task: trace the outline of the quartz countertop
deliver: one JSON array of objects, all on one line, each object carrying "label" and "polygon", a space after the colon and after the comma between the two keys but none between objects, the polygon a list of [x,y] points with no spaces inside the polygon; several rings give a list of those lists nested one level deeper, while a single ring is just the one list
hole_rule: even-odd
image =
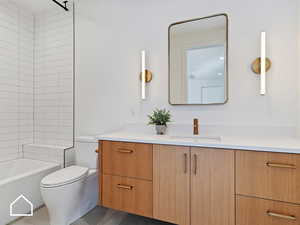
[{"label": "quartz countertop", "polygon": [[214,139],[197,139],[197,135],[195,138],[187,137],[189,138],[177,136],[159,135],[140,134],[129,132],[116,132],[104,134],[97,136],[98,141],[99,140],[130,142],[156,144],[174,145],[181,146],[204,147],[214,148],[229,149],[244,150],[261,151],[274,152],[291,153],[295,153],[300,154],[300,139],[292,137],[280,137],[276,136],[272,137],[265,137],[243,136],[220,136],[220,140]]}]

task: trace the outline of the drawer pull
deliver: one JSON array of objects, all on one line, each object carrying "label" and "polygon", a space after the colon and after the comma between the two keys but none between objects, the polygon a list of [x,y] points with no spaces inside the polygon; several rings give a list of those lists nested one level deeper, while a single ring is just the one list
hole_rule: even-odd
[{"label": "drawer pull", "polygon": [[186,174],[188,171],[188,161],[187,163],[188,159],[188,156],[186,152],[184,155],[184,173]]},{"label": "drawer pull", "polygon": [[269,211],[267,211],[267,215],[272,216],[270,217],[275,217],[285,219],[292,220],[296,220],[296,217],[291,215],[286,215],[273,212]]},{"label": "drawer pull", "polygon": [[197,154],[194,154],[194,174],[197,175],[198,165],[198,163]]},{"label": "drawer pull", "polygon": [[99,153],[99,150],[97,149],[94,151],[97,153]]},{"label": "drawer pull", "polygon": [[118,152],[121,153],[125,153],[129,154],[133,153],[133,150],[127,149],[118,149]]},{"label": "drawer pull", "polygon": [[133,186],[125,185],[119,184],[116,186],[120,189],[132,190],[133,188]]},{"label": "drawer pull", "polygon": [[269,167],[280,168],[295,169],[296,169],[296,166],[291,164],[284,164],[274,163],[268,162],[265,164]]}]

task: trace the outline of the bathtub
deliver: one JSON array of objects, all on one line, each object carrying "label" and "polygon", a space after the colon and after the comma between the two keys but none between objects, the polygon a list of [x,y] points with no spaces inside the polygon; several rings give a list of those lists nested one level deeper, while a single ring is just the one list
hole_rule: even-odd
[{"label": "bathtub", "polygon": [[[4,225],[18,218],[17,216],[13,217],[10,216],[10,204],[22,194],[29,200],[32,202],[34,210],[35,209],[43,205],[43,203],[40,191],[40,182],[42,178],[48,174],[60,169],[60,165],[55,163],[50,163],[41,161],[26,159],[19,159],[0,163],[0,225]],[[30,209],[30,205],[23,200],[25,199],[21,199],[13,205],[13,213],[22,214],[26,214]]]}]

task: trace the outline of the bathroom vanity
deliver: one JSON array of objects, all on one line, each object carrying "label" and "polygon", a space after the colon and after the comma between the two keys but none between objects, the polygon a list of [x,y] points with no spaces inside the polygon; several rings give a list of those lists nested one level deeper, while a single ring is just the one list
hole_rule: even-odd
[{"label": "bathroom vanity", "polygon": [[[247,135],[236,137],[166,136],[157,136],[142,134],[117,133],[99,136],[99,165],[101,165],[100,184],[100,190],[101,194],[99,204],[111,208],[180,225],[300,225],[300,141],[292,138],[284,138],[282,134],[272,137],[271,133],[258,129],[253,133],[257,136],[251,138]],[[225,13],[201,18],[179,22],[169,25],[169,103],[173,105],[204,105],[225,104],[228,100],[228,17]],[[260,74],[260,94],[265,96],[266,92],[265,76],[272,63],[266,56],[266,32],[261,32],[261,57],[256,59],[252,66],[253,73]],[[145,52],[142,52],[142,73],[141,77],[142,99],[145,99],[146,70],[145,65]],[[194,122],[194,134],[198,134],[198,126]],[[250,131],[248,127],[235,133]],[[231,129],[227,129],[226,134],[230,135]],[[223,133],[217,128],[217,133]],[[265,134],[270,135],[268,139]]]},{"label": "bathroom vanity", "polygon": [[106,207],[181,225],[279,225],[300,224],[300,157],[299,144],[283,141],[279,148],[271,145],[264,145],[257,140],[251,144],[245,142],[234,145],[232,140],[217,141],[213,140],[204,140],[200,141],[175,139],[170,137],[148,136],[141,137],[116,134],[99,136],[99,159],[101,167],[100,184],[101,194],[99,204]]}]

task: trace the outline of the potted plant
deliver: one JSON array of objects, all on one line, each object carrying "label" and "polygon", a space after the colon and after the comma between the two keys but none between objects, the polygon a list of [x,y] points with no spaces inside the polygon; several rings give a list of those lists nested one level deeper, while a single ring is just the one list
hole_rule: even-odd
[{"label": "potted plant", "polygon": [[171,121],[171,116],[170,111],[168,111],[165,109],[155,109],[151,115],[148,115],[149,120],[150,120],[148,124],[151,125],[155,125],[156,131],[158,135],[162,135],[165,134],[167,126],[167,123]]}]

